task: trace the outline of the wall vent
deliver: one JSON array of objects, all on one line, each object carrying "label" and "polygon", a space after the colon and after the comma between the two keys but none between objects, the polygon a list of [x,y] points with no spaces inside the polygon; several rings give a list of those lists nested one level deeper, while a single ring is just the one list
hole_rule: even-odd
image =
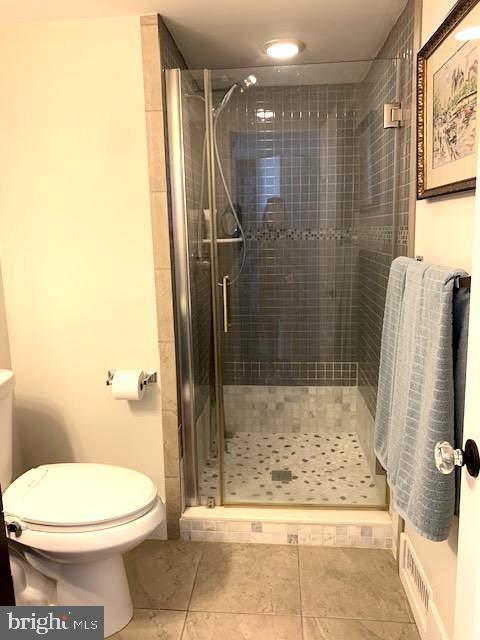
[{"label": "wall vent", "polygon": [[429,591],[421,572],[412,553],[410,545],[406,545],[405,563],[406,571],[407,571],[415,586],[422,607],[426,613],[428,612],[430,596]]},{"label": "wall vent", "polygon": [[426,631],[429,611],[431,604],[432,595],[431,590],[416,554],[407,535],[401,534],[400,557],[400,576],[404,586],[418,626],[424,628],[419,631]]}]

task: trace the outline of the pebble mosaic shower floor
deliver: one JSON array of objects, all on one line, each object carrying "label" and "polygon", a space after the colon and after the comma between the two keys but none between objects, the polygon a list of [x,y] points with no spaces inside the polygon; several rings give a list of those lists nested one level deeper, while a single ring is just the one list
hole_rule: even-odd
[{"label": "pebble mosaic shower floor", "polygon": [[[304,434],[235,432],[226,442],[226,450],[224,455],[225,501],[229,503],[247,502],[251,503],[345,505],[385,505],[385,477],[372,475],[356,432],[332,432],[325,434]],[[206,463],[200,478],[200,492],[203,500],[211,496],[218,499],[217,492],[219,477],[217,460],[211,460]]]}]

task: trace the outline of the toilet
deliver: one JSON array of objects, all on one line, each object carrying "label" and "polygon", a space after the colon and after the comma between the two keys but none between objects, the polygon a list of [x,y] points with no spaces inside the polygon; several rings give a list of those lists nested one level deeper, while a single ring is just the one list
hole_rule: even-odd
[{"label": "toilet", "polygon": [[142,542],[161,524],[165,517],[164,508],[153,482],[143,474],[129,469],[110,465],[89,463],[46,464],[29,470],[8,486],[12,476],[12,405],[14,378],[12,371],[0,370],[0,440],[2,444],[0,456],[0,481],[4,490],[2,497],[7,535],[10,541],[10,559],[17,605],[95,605],[104,607],[105,637],[114,634],[129,622],[134,613],[122,555]]}]

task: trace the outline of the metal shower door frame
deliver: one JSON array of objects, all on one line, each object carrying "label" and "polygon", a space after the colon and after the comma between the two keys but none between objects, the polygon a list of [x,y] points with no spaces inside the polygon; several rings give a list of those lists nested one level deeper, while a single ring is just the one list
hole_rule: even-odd
[{"label": "metal shower door frame", "polygon": [[[167,115],[171,204],[174,257],[174,276],[176,296],[177,352],[179,375],[181,426],[183,442],[182,467],[185,503],[188,507],[200,505],[198,457],[195,411],[195,390],[193,352],[193,336],[189,258],[190,252],[187,221],[187,206],[182,107],[182,69],[167,69],[166,73]],[[216,215],[210,214],[210,246],[211,264],[210,273],[212,296],[213,349],[215,398],[214,402],[217,445],[217,454],[219,462],[219,502],[223,504],[223,470],[224,422],[221,341],[222,322],[220,284],[218,272],[217,227]],[[210,212],[216,211],[215,187],[215,163],[213,147],[213,111],[210,72],[204,69],[205,127],[207,158],[207,182],[208,204]]]},{"label": "metal shower door frame", "polygon": [[225,422],[223,389],[222,354],[221,338],[223,330],[223,288],[227,283],[222,283],[219,270],[217,220],[216,209],[214,131],[213,117],[214,113],[211,74],[210,70],[204,69],[203,76],[204,82],[205,114],[207,145],[208,198],[210,214],[211,281],[212,303],[214,367],[215,407],[215,420],[217,439],[217,455],[219,468],[218,477],[218,494],[221,506],[224,502],[224,428]]},{"label": "metal shower door frame", "polygon": [[169,69],[165,72],[167,104],[167,116],[172,233],[173,241],[176,326],[176,350],[178,362],[180,411],[183,448],[181,464],[183,468],[183,488],[186,506],[195,506],[199,504],[198,478],[198,462],[196,436],[194,367],[193,358],[193,341],[190,274],[189,265],[189,245],[187,221],[187,199],[186,194],[182,102],[182,73],[180,69]]}]

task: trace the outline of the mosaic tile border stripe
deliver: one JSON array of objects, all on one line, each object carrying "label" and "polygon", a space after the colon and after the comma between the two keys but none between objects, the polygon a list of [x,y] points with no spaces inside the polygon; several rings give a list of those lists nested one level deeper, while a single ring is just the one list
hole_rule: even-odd
[{"label": "mosaic tile border stripe", "polygon": [[[244,232],[248,241],[272,241],[283,240],[304,241],[313,240],[317,241],[344,240],[371,240],[387,242],[392,242],[393,231],[391,226],[368,226],[357,229],[353,227],[342,229],[335,228],[317,229],[308,228],[306,229],[297,229],[293,228],[287,229],[249,229]],[[408,227],[402,226],[397,233],[397,240],[408,240]]]},{"label": "mosaic tile border stripe", "polygon": [[180,535],[183,540],[214,542],[228,542],[278,544],[323,546],[387,549],[392,549],[392,526],[386,524],[371,526],[343,524],[339,525],[274,523],[254,521],[238,521],[191,518],[182,517],[180,521]]},{"label": "mosaic tile border stripe", "polygon": [[349,227],[344,229],[333,228],[317,229],[298,229],[294,228],[284,229],[248,229],[245,231],[246,239],[250,241],[265,241],[288,240],[298,240],[302,241],[307,240],[344,240],[354,238],[355,234],[353,227]]}]

